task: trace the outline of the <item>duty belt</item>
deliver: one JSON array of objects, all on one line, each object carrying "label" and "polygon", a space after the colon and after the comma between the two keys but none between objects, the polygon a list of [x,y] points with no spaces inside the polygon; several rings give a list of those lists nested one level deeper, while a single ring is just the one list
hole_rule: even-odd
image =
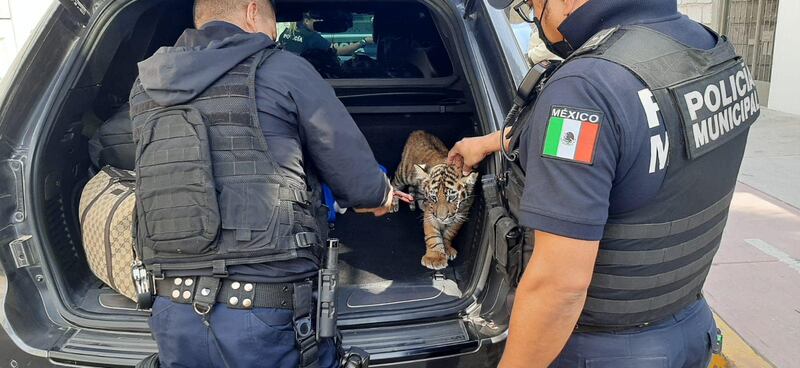
[{"label": "duty belt", "polygon": [[[294,283],[281,283],[275,284],[244,282],[225,279],[221,283],[219,290],[215,299],[217,303],[224,304],[229,308],[240,309],[265,308],[294,309],[293,297],[294,293]],[[196,293],[211,293],[211,289],[207,291],[197,289],[197,277],[182,278],[178,277],[156,281],[157,294],[174,302],[184,304],[194,304]]]},{"label": "duty belt", "polygon": [[272,284],[244,282],[212,277],[193,277],[183,278],[177,277],[156,281],[156,294],[168,298],[174,302],[192,305],[195,312],[202,316],[204,325],[208,327],[212,335],[214,343],[222,356],[225,367],[230,368],[222,348],[210,326],[209,314],[217,303],[234,309],[275,308],[291,310],[293,314],[293,323],[297,348],[300,353],[300,368],[318,368],[319,358],[316,331],[312,322],[313,282],[309,280],[293,283]]}]

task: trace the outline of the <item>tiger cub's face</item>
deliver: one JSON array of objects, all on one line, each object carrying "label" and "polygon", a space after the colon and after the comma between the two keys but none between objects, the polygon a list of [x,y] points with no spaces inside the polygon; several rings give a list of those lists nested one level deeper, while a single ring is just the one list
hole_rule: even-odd
[{"label": "tiger cub's face", "polygon": [[473,189],[478,177],[478,173],[473,173],[467,176],[462,176],[458,169],[446,164],[439,164],[428,169],[423,165],[415,165],[415,172],[418,183],[418,192],[424,196],[424,208],[425,216],[436,222],[447,225],[466,221],[472,201]]}]

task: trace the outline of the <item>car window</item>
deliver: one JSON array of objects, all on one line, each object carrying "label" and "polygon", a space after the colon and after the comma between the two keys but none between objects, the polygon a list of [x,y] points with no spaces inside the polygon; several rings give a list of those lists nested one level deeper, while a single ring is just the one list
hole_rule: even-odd
[{"label": "car window", "polygon": [[343,62],[352,59],[354,55],[367,55],[374,59],[377,55],[377,49],[373,39],[373,14],[353,14],[352,26],[343,32],[322,32],[315,30],[313,24],[318,22],[314,19],[295,22],[282,22],[278,23],[279,42],[282,46],[290,51],[301,54],[312,49],[326,49],[330,48],[341,49],[351,46],[355,51],[351,52],[338,54],[339,61]]},{"label": "car window", "polygon": [[525,55],[525,60],[531,65],[536,64],[545,60],[561,60],[558,57],[548,50],[540,38],[536,27],[531,24],[527,23],[514,11],[509,8],[506,11],[506,16],[508,17],[509,23],[521,52]]},{"label": "car window", "polygon": [[422,8],[393,12],[391,8],[360,9],[356,11],[303,9],[299,20],[278,22],[278,43],[285,49],[306,58],[325,79],[356,78],[434,78],[452,75],[452,67],[438,32],[427,10]]},{"label": "car window", "polygon": [[[534,27],[523,21],[515,11],[509,7],[505,9],[505,14],[509,20],[509,24],[512,30],[520,50],[524,54],[528,51],[531,38],[536,36]],[[530,62],[526,56],[526,61]]]}]

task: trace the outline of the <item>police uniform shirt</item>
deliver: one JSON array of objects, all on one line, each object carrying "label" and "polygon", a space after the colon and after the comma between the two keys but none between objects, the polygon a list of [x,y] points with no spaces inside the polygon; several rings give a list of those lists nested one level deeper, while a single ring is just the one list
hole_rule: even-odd
[{"label": "police uniform shirt", "polygon": [[308,29],[303,22],[297,22],[296,30],[286,29],[279,38],[279,42],[286,50],[294,53],[300,55],[305,51],[315,49],[325,50],[332,48],[332,43],[326,39],[318,32]]},{"label": "police uniform shirt", "polygon": [[[665,177],[668,151],[666,132],[652,97],[647,95],[645,85],[630,72],[617,64],[597,59],[578,59],[567,64],[554,74],[531,110],[521,118],[527,119],[520,141],[520,162],[526,173],[525,189],[521,203],[520,223],[526,227],[576,239],[600,240],[609,214],[620,214],[641,207],[656,195]],[[601,30],[618,25],[640,24],[666,34],[691,47],[710,50],[715,44],[716,38],[701,26],[678,13],[675,0],[605,0],[591,1],[577,10],[561,25],[560,30],[576,49]]]}]

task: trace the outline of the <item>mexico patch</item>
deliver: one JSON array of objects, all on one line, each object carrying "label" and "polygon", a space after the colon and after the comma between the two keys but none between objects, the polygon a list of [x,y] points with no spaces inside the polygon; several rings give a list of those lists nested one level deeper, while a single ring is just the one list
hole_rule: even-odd
[{"label": "mexico patch", "polygon": [[564,106],[552,106],[544,142],[543,157],[555,158],[589,165],[593,164],[594,155],[600,128],[604,115],[600,112]]}]

